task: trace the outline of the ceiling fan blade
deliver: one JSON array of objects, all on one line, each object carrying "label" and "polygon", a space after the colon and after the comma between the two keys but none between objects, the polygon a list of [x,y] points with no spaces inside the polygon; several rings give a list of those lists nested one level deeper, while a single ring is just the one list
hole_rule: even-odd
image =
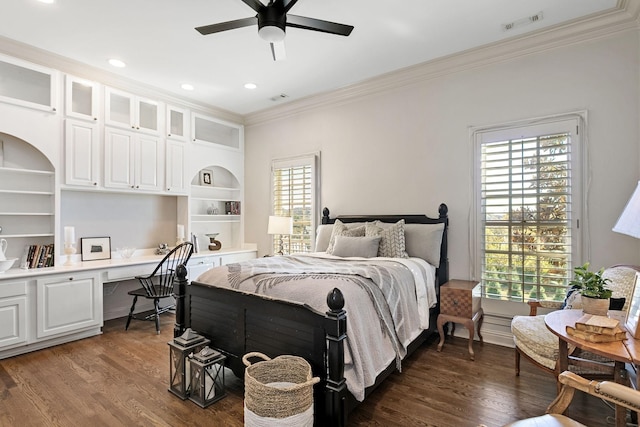
[{"label": "ceiling fan blade", "polygon": [[354,28],[353,26],[347,25],[311,18],[288,14],[286,25],[289,27],[299,28],[327,33],[339,35],[348,36]]},{"label": "ceiling fan blade", "polygon": [[285,13],[286,13],[296,4],[298,0],[282,0],[283,8]]},{"label": "ceiling fan blade", "polygon": [[270,43],[271,50],[274,61],[278,61],[285,60],[286,58],[286,54],[284,41],[280,42],[274,43]]},{"label": "ceiling fan blade", "polygon": [[258,12],[264,8],[266,6],[259,0],[241,0],[255,11]]},{"label": "ceiling fan blade", "polygon": [[206,35],[233,29],[245,27],[255,25],[257,24],[257,17],[246,18],[237,20],[220,23],[198,27],[194,28],[203,35]]}]

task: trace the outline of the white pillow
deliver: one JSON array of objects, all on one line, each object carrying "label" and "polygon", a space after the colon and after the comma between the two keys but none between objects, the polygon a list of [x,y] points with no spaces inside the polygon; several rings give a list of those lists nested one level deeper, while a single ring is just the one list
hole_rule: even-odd
[{"label": "white pillow", "polygon": [[368,258],[377,257],[378,249],[381,238],[380,236],[374,237],[360,237],[340,236],[336,236],[332,254],[341,257],[361,257]]}]

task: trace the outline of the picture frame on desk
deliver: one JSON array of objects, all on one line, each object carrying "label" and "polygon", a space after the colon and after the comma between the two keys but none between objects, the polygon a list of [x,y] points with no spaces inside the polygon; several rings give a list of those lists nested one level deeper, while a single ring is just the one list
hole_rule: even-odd
[{"label": "picture frame on desk", "polygon": [[81,238],[81,260],[84,261],[98,260],[111,259],[111,250],[110,237],[90,237],[88,238]]},{"label": "picture frame on desk", "polygon": [[640,339],[640,329],[639,325],[640,321],[640,272],[636,272],[634,289],[627,316],[626,320],[625,325],[627,329],[635,339]]}]

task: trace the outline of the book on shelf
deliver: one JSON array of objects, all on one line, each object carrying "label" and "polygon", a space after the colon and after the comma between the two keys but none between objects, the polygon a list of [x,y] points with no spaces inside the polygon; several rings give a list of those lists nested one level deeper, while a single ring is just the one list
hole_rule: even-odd
[{"label": "book on shelf", "polygon": [[582,339],[589,342],[598,343],[603,343],[610,342],[621,341],[627,338],[625,329],[618,325],[613,329],[613,333],[609,333],[605,334],[596,332],[592,332],[583,330],[580,330],[570,326],[566,326],[566,330],[568,335]]},{"label": "book on shelf", "polygon": [[577,320],[575,324],[575,329],[587,332],[592,332],[612,335],[618,332],[617,328],[619,327],[620,323],[618,319],[610,318],[605,316],[588,314],[585,314]]},{"label": "book on shelf", "polygon": [[46,244],[44,245],[36,244],[34,245],[30,245],[25,249],[26,259],[24,259],[26,267],[30,269],[35,268],[39,268],[52,267],[54,264],[54,244]]}]

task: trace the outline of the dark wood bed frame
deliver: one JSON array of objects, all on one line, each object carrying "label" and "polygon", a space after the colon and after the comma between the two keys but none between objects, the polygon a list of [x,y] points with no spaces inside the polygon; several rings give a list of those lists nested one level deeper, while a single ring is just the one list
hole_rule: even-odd
[{"label": "dark wood bed frame", "polygon": [[[310,363],[314,376],[320,377],[321,381],[314,389],[314,401],[315,425],[345,426],[348,415],[358,402],[347,389],[344,376],[344,341],[346,337],[347,313],[343,310],[344,304],[343,294],[336,288],[327,297],[328,312],[322,313],[306,305],[264,298],[253,294],[209,286],[195,281],[188,284],[186,268],[179,268],[176,289],[176,322],[173,336],[181,335],[185,328],[189,327],[211,340],[212,346],[226,354],[226,365],[241,379],[244,374],[243,355],[249,352],[258,351],[272,357],[285,354],[303,357]],[[437,268],[436,288],[439,302],[439,287],[448,280],[447,236],[448,220],[448,207],[443,203],[439,207],[439,218],[430,218],[424,215],[340,216],[330,219],[328,208],[323,209],[322,224],[333,224],[337,218],[343,222],[363,222],[375,220],[391,223],[404,219],[406,223],[445,224],[441,247],[440,264]],[[435,332],[440,303],[430,310],[430,326],[408,348],[408,356]],[[389,375],[396,369],[394,361],[376,378],[376,383],[365,390],[366,397]]]}]

